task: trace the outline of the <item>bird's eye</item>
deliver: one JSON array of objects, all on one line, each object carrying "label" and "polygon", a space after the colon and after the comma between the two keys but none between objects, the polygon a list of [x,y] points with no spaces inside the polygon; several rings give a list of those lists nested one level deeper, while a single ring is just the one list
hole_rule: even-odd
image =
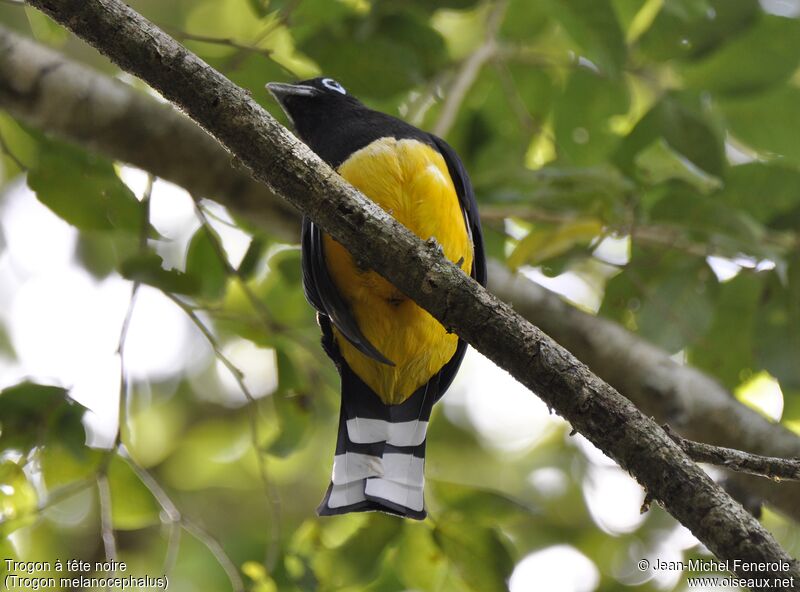
[{"label": "bird's eye", "polygon": [[346,90],[344,88],[340,83],[333,79],[329,78],[324,78],[321,82],[323,86],[329,89],[342,94],[346,94]]}]

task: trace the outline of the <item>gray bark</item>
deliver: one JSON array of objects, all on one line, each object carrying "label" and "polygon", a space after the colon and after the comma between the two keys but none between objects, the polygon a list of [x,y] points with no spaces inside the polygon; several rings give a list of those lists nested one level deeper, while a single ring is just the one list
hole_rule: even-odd
[{"label": "gray bark", "polygon": [[[589,366],[597,375],[620,391],[644,412],[671,426],[689,439],[748,451],[759,455],[787,458],[800,458],[800,437],[736,401],[731,393],[710,376],[693,367],[677,363],[665,352],[611,321],[585,313],[570,305],[548,290],[494,262],[490,262],[490,289],[503,300],[513,305],[516,311],[535,324]],[[796,520],[800,521],[800,483],[778,484],[739,474],[735,481]]]},{"label": "gray bark", "polygon": [[229,154],[200,127],[172,107],[84,66],[66,59],[62,55],[31,40],[15,34],[0,26],[0,105],[16,117],[35,127],[146,170],[161,178],[174,182],[199,196],[225,195],[234,209],[248,211],[248,218],[271,232],[285,238],[293,236],[293,227],[297,225],[297,212],[285,202],[276,198],[261,184],[232,166]]},{"label": "gray bark", "polygon": [[776,480],[800,480],[800,459],[788,459],[757,455],[730,448],[692,441],[684,438],[665,425],[664,428],[670,436],[693,460],[725,467],[734,471],[747,473]]},{"label": "gray bark", "polygon": [[795,577],[795,589],[800,589],[800,564],[788,556],[761,525],[693,463],[657,424],[588,370],[586,366],[445,259],[436,244],[424,243],[348,184],[256,104],[247,94],[118,0],[30,0],[36,6],[100,50],[126,70],[142,78],[202,125],[274,192],[305,212],[359,259],[375,269],[438,319],[530,388],[591,441],[633,475],[651,495],[722,559],[787,563],[788,571],[768,567],[759,572],[766,577]]}]

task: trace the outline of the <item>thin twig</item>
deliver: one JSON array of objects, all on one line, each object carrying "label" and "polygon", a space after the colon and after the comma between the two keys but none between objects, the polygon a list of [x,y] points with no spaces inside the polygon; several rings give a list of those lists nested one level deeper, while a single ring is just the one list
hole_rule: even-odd
[{"label": "thin twig", "polygon": [[118,427],[113,448],[122,443],[123,439],[123,433],[126,428],[127,420],[127,405],[129,386],[124,364],[124,354],[125,344],[140,284],[139,282],[133,282],[128,307],[122,325],[118,345],[116,352],[119,358],[120,370],[120,385],[118,399]]},{"label": "thin twig", "polygon": [[165,576],[169,577],[177,561],[178,553],[180,548],[181,536],[182,531],[179,523],[175,522],[169,522],[169,536],[162,570]]},{"label": "thin twig", "polygon": [[497,45],[496,37],[503,20],[508,4],[508,0],[497,0],[492,7],[487,17],[486,24],[485,40],[463,63],[446,94],[446,98],[441,112],[433,130],[435,134],[444,137],[452,127],[467,93],[477,78],[484,64],[494,55]]},{"label": "thin twig", "polygon": [[439,72],[428,82],[423,90],[416,96],[410,99],[405,105],[405,110],[400,113],[408,122],[416,126],[421,126],[425,116],[428,111],[437,101],[441,88],[445,83],[453,78],[453,72],[446,70]]},{"label": "thin twig", "polygon": [[166,522],[171,522],[180,523],[182,519],[182,515],[180,511],[165,491],[151,474],[151,473],[136,463],[130,455],[124,445],[120,445],[117,449],[119,455],[130,467],[141,481],[154,497],[161,508]]},{"label": "thin twig", "polygon": [[[529,110],[522,97],[510,71],[506,63],[501,61],[495,61],[493,65],[503,88],[506,99],[514,112],[517,119],[524,131],[531,134],[542,131],[542,126],[538,125]],[[549,138],[554,141],[554,134]]]},{"label": "thin twig", "polygon": [[260,479],[264,488],[267,501],[267,510],[270,516],[270,539],[265,556],[265,567],[271,572],[277,560],[280,538],[280,520],[281,516],[280,499],[274,486],[269,478],[261,446],[261,440],[258,422],[258,403],[245,382],[243,373],[222,351],[215,337],[190,306],[172,293],[165,292],[165,295],[181,308],[207,340],[217,358],[233,376],[240,390],[253,408],[253,412],[247,414],[251,435],[251,442],[256,456]]},{"label": "thin twig", "polygon": [[[199,200],[193,196],[196,213],[217,255],[227,274],[235,279],[265,329],[269,333],[289,332],[292,328],[275,320],[272,314],[267,308],[262,300],[257,296],[239,270],[233,267],[228,260],[223,247],[208,220],[209,216],[237,229],[237,225],[232,225],[215,214],[207,211],[199,204]],[[317,342],[308,340],[304,335],[295,332],[292,336],[296,342],[312,352],[316,352],[318,346]]]},{"label": "thin twig", "polygon": [[715,446],[686,439],[675,432],[666,424],[662,426],[668,435],[683,449],[685,453],[695,461],[721,466],[730,470],[769,478],[776,481],[787,480],[795,480],[800,481],[800,459],[788,459],[758,455],[730,448]]},{"label": "thin twig", "polygon": [[260,320],[264,323],[265,327],[270,333],[279,331],[285,328],[274,321],[263,303],[252,291],[237,269],[232,266],[229,261],[223,247],[209,222],[208,217],[205,211],[200,205],[197,199],[193,197],[195,211],[203,229],[217,255],[219,261],[223,266],[229,276],[234,278],[238,281],[248,300],[259,316]]},{"label": "thin twig", "polygon": [[102,538],[106,561],[111,562],[116,561],[117,557],[117,545],[113,527],[111,492],[107,476],[103,473],[99,473],[96,478],[98,493]]},{"label": "thin twig", "polygon": [[498,43],[495,53],[494,58],[503,62],[513,62],[533,66],[542,67],[565,68],[575,68],[580,66],[581,60],[581,56],[571,52],[563,52],[563,55],[556,55],[543,51],[538,48],[521,45],[516,45],[505,43]]},{"label": "thin twig", "polygon": [[262,48],[244,43],[231,38],[224,38],[195,34],[170,27],[164,27],[176,38],[187,41],[191,41],[229,47],[247,53],[252,53],[261,55],[271,60],[272,58],[272,50]]},{"label": "thin twig", "polygon": [[166,296],[182,309],[210,344],[215,355],[223,364],[234,377],[246,398],[251,402],[255,400],[244,382],[242,371],[232,363],[228,357],[222,352],[216,338],[204,324],[192,307],[174,294],[170,292],[165,292]]},{"label": "thin twig", "polygon": [[[253,408],[253,413],[248,414],[250,425],[252,443],[257,459],[259,473],[267,500],[267,509],[270,516],[270,535],[264,562],[266,569],[271,572],[275,566],[279,554],[281,519],[281,501],[277,490],[269,477],[261,445],[258,423],[258,404],[246,386],[243,375],[239,369],[237,374],[231,370],[233,364],[225,361],[210,332],[204,332],[218,357],[233,374],[241,390]],[[278,330],[263,302],[255,295],[238,270],[230,264],[220,240],[214,232],[204,211],[197,199],[193,199],[196,214],[220,262],[225,268],[227,275],[236,279],[251,305],[269,333]],[[198,322],[200,318],[194,315]]]},{"label": "thin twig", "polygon": [[[48,493],[45,498],[40,501],[36,508],[32,513],[37,516],[49,508],[85,490],[91,486],[96,482],[96,475],[92,475],[87,477],[67,484]],[[0,526],[12,520],[12,516],[4,519],[0,517]]]},{"label": "thin twig", "polygon": [[168,523],[177,524],[185,531],[205,546],[213,555],[228,577],[234,592],[245,592],[244,583],[233,561],[216,538],[196,523],[181,513],[176,505],[167,493],[150,472],[136,463],[130,456],[124,446],[120,446],[118,450],[120,455],[128,464],[142,483],[150,492],[161,508]]},{"label": "thin twig", "polygon": [[[281,26],[289,27],[291,16],[294,11],[299,5],[301,0],[292,0],[275,13],[275,18],[266,24],[264,29],[252,40],[251,45],[257,46]],[[246,55],[246,50],[240,50],[226,62],[225,68],[234,70],[238,68],[242,61],[244,55]],[[292,76],[297,76],[296,72],[280,63],[273,60],[280,68]]]},{"label": "thin twig", "polygon": [[[125,345],[136,301],[137,294],[140,287],[140,282],[133,282],[128,307],[122,325],[116,353],[119,357],[120,367],[120,387],[118,401],[118,428],[113,448],[117,447],[122,443],[123,435],[127,422],[128,382],[124,364],[124,355]],[[150,202],[155,181],[155,177],[149,173],[142,201],[142,219],[139,236],[139,251],[144,251],[147,245],[147,238],[149,227],[149,220]]]},{"label": "thin twig", "polygon": [[197,524],[190,520],[184,517],[181,522],[182,529],[199,541],[203,543],[214,556],[220,565],[226,572],[235,592],[244,592],[245,588],[244,583],[239,573],[235,564],[218,541],[209,533]]},{"label": "thin twig", "polygon": [[54,490],[48,493],[44,499],[40,501],[35,512],[40,513],[53,506],[83,491],[93,485],[96,478],[94,474],[85,478],[69,483]]}]

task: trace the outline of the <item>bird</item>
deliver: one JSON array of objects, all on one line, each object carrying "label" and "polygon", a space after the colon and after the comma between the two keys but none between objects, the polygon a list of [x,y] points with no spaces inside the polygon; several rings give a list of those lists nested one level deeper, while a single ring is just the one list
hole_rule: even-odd
[{"label": "bird", "polygon": [[[303,217],[301,234],[302,274],[305,297],[316,310],[323,350],[337,366],[341,382],[341,400],[337,439],[331,481],[317,512],[321,517],[373,510],[422,521],[427,515],[424,499],[424,470],[426,435],[432,408],[450,386],[465,355],[467,344],[375,271],[367,268],[309,218]],[[487,274],[481,226],[474,192],[465,167],[452,147],[442,139],[390,115],[368,108],[333,78],[320,77],[293,83],[268,82],[267,88],[290,121],[298,137],[341,176],[423,240],[435,240],[447,258],[485,287]]]}]

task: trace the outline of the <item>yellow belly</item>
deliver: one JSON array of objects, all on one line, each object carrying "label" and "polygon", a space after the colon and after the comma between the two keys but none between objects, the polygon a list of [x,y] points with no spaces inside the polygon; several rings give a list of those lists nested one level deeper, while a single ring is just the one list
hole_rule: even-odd
[{"label": "yellow belly", "polygon": [[[358,267],[349,252],[326,234],[323,239],[327,266],[335,284],[350,307],[363,335],[386,357],[396,364],[392,367],[378,362],[362,354],[334,329],[334,333],[342,355],[353,371],[387,404],[397,404],[404,401],[441,369],[454,354],[458,339],[456,335],[447,333],[442,325],[378,274]],[[432,148],[418,141],[383,138],[356,152],[339,167],[339,173],[347,180],[422,239],[435,238],[450,261],[461,262],[461,267],[468,273],[472,265],[473,249],[454,187],[443,157]]]}]

